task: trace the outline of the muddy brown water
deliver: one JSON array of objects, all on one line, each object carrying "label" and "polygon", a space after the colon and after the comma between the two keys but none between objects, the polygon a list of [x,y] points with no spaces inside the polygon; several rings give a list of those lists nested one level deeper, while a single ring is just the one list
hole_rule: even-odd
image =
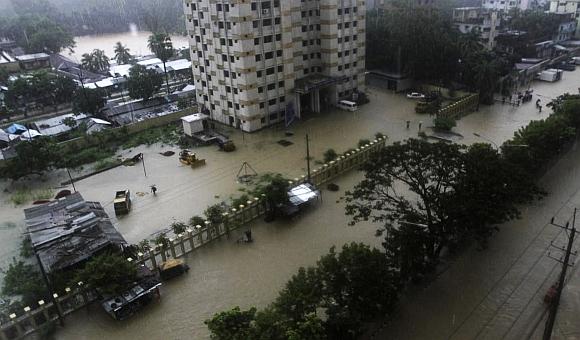
[{"label": "muddy brown water", "polygon": [[[285,129],[274,128],[251,134],[243,134],[220,127],[224,132],[232,134],[238,149],[232,153],[219,152],[216,147],[198,148],[194,150],[208,165],[194,169],[179,164],[176,156],[164,157],[159,152],[179,150],[174,147],[158,145],[122,151],[123,156],[144,152],[147,178],[141,166],[120,167],[78,182],[76,186],[87,200],[101,201],[128,242],[135,243],[177,220],[186,220],[193,215],[202,213],[206,206],[239,194],[244,185],[237,183],[235,175],[245,160],[259,173],[280,172],[291,178],[302,175],[306,169],[304,134],[309,133],[311,141],[311,152],[316,160],[321,160],[323,152],[330,147],[340,152],[354,146],[360,138],[368,138],[380,131],[394,141],[417,136],[419,121],[425,127],[431,126],[431,118],[414,114],[414,102],[398,95],[376,89],[370,89],[371,102],[356,113],[337,111],[309,117],[290,128],[294,136],[284,136]],[[360,174],[353,172],[336,180],[341,188],[338,193],[323,191],[323,201],[294,220],[267,224],[261,221],[250,224],[256,240],[252,245],[237,245],[235,236],[215,243],[189,256],[187,260],[192,270],[187,275],[163,286],[161,300],[129,320],[120,323],[112,320],[95,305],[68,318],[66,327],[57,334],[59,339],[95,339],[103,337],[119,339],[206,339],[208,333],[203,321],[219,311],[238,305],[245,308],[255,305],[261,308],[272,301],[281,287],[300,266],[311,265],[332,246],[354,241],[364,242],[379,247],[381,239],[374,237],[375,227],[369,224],[348,227],[341,196],[360,179]],[[501,297],[510,295],[509,285],[495,284],[503,275],[499,264],[509,265],[525,248],[525,241],[534,239],[539,227],[532,228],[520,223],[513,233],[502,230],[500,239],[491,241],[491,251],[467,253],[464,262],[458,261],[444,274],[450,277],[437,282],[409,302],[399,319],[385,330],[400,339],[427,339],[429,334],[437,334],[437,338],[448,338],[454,331],[456,339],[473,338],[473,334],[460,333],[474,322],[474,329],[492,329],[497,321],[516,317],[509,313],[510,306],[498,297],[490,308],[490,315],[477,313],[481,300],[490,289]],[[512,136],[513,131],[534,119],[547,117],[550,111],[546,109],[540,114],[534,108],[535,96],[532,102],[520,107],[496,104],[461,119],[454,130],[464,136],[461,142],[470,143],[483,140],[474,136],[474,132],[499,144]],[[0,228],[0,259],[4,265],[11,258],[22,231],[23,220],[22,208],[8,203],[9,194],[2,192],[1,222],[10,227]],[[564,80],[554,84],[534,83],[534,89],[544,103],[566,91],[574,92],[580,83],[580,71],[564,73]],[[114,191],[129,188],[134,193],[134,208],[128,216],[116,220],[112,207]],[[29,186],[55,186],[66,177],[62,172],[55,172]],[[551,196],[544,201],[555,207],[574,186],[561,178],[562,184],[554,191],[564,190],[562,196]],[[545,216],[527,215],[540,209],[535,206],[525,209],[524,218],[515,224],[532,219],[543,222]],[[452,298],[465,281],[469,287],[459,298]],[[160,190],[155,198],[148,191],[152,183]],[[520,275],[526,272],[524,260],[523,269],[514,273],[514,285]],[[493,264],[478,269],[469,261]],[[276,142],[282,139],[292,141],[292,145],[284,147]],[[0,189],[15,190],[10,183],[2,182]],[[407,119],[411,121],[411,129],[405,129]],[[418,313],[422,316],[420,322],[413,316]],[[478,337],[486,338],[485,332]]]}]

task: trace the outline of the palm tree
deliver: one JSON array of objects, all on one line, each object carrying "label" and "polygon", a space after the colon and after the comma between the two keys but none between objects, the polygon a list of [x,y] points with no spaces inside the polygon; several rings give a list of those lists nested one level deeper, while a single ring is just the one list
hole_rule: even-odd
[{"label": "palm tree", "polygon": [[108,70],[110,65],[109,62],[109,58],[106,56],[104,51],[99,49],[96,49],[92,51],[93,56],[96,70],[101,71],[106,71]]},{"label": "palm tree", "polygon": [[149,37],[148,42],[148,47],[163,63],[166,82],[166,86],[167,94],[169,94],[169,88],[168,77],[166,67],[166,63],[169,59],[173,57],[175,53],[170,36],[165,33],[155,33]]},{"label": "palm tree", "polygon": [[82,56],[81,63],[82,67],[85,69],[93,70],[94,64],[94,60],[93,55],[88,53],[84,53]]},{"label": "palm tree", "polygon": [[104,50],[95,49],[89,54],[86,53],[82,55],[82,59],[81,62],[83,67],[92,71],[105,71],[109,69],[109,58],[105,54]]},{"label": "palm tree", "polygon": [[130,49],[123,45],[122,44],[121,42],[117,42],[114,49],[115,55],[115,59],[117,62],[117,64],[126,64],[130,62],[132,58],[131,54],[129,53]]}]

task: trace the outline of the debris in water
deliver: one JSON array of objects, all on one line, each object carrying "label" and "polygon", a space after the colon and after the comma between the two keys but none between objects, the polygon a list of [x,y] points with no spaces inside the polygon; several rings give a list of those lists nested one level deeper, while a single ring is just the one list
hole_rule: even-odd
[{"label": "debris in water", "polygon": [[164,151],[166,152],[161,152],[160,154],[167,157],[172,156],[176,153],[173,151]]}]

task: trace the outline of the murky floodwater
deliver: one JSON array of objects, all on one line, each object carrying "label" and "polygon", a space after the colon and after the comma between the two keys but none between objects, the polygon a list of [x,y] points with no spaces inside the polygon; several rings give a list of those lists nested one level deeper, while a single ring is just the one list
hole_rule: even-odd
[{"label": "murky floodwater", "polygon": [[[122,33],[95,35],[91,35],[75,37],[76,46],[73,53],[64,50],[62,54],[66,56],[70,56],[73,61],[77,62],[81,60],[84,53],[89,53],[96,49],[104,50],[106,55],[112,59],[115,57],[114,47],[119,41],[130,49],[131,55],[147,55],[152,53],[147,46],[147,41],[152,32],[142,31],[129,31],[131,32]],[[174,48],[180,48],[187,47],[189,43],[187,37],[177,35],[171,36]]]},{"label": "murky floodwater", "polygon": [[[171,148],[158,145],[123,151],[125,155],[144,152],[147,178],[140,166],[118,168],[76,183],[77,188],[86,199],[102,202],[110,216],[114,216],[111,202],[115,191],[126,188],[134,193],[134,207],[130,214],[116,222],[119,229],[129,242],[136,242],[177,220],[184,220],[203,211],[206,206],[240,193],[235,176],[243,162],[247,161],[259,173],[274,171],[293,177],[301,175],[305,170],[304,135],[310,134],[312,154],[319,160],[329,146],[340,152],[355,145],[360,138],[367,138],[379,131],[387,134],[392,141],[416,136],[418,123],[423,120],[423,127],[431,125],[430,117],[414,114],[414,103],[400,95],[371,90],[371,102],[357,113],[333,112],[313,117],[292,127],[295,136],[286,137],[283,129],[271,129],[252,134],[232,133],[238,149],[235,153],[220,153],[215,146],[195,149],[199,156],[206,159],[208,165],[193,170],[180,164],[176,157],[164,157],[158,153]],[[215,243],[189,256],[188,261],[192,269],[188,275],[162,286],[162,299],[131,319],[121,323],[112,321],[94,305],[87,313],[81,311],[67,319],[67,327],[58,334],[61,339],[133,338],[156,339],[207,339],[207,330],[202,322],[214,313],[238,305],[245,308],[252,305],[263,306],[271,302],[281,287],[300,266],[311,265],[332,246],[356,240],[379,246],[372,224],[348,227],[340,196],[360,179],[360,174],[352,173],[336,181],[342,187],[339,193],[324,192],[322,203],[293,221],[268,224],[258,221],[251,225],[257,241],[250,245],[235,244],[236,236]],[[448,338],[463,320],[477,320],[477,330],[494,324],[474,311],[490,289],[501,287],[496,293],[500,296],[509,295],[509,286],[495,285],[502,277],[504,268],[517,260],[528,256],[517,257],[548,219],[533,214],[562,204],[575,187],[565,180],[570,176],[556,179],[564,190],[561,195],[552,195],[542,203],[526,209],[524,219],[504,227],[488,252],[469,252],[448,270],[443,278],[405,305],[403,312],[388,334],[396,334],[398,338]],[[536,112],[533,102],[518,108],[499,104],[481,110],[462,119],[455,130],[463,135],[465,144],[480,140],[474,132],[499,143],[511,136],[514,130],[534,119],[546,117],[550,111]],[[548,98],[576,89],[580,81],[580,71],[565,74],[564,79],[557,84],[535,83],[535,92]],[[0,229],[0,247],[6,254],[16,244],[18,227],[8,230]],[[2,221],[22,224],[22,209],[3,203],[1,211]],[[503,311],[491,314],[495,319],[512,317],[504,311],[508,306],[495,299]],[[159,188],[158,197],[135,195],[140,192],[147,193],[151,183]],[[275,142],[285,139],[295,143],[285,148]],[[478,269],[472,262],[489,264]],[[404,123],[411,119],[411,128],[407,130]],[[58,183],[57,179],[49,177],[47,183]],[[526,224],[530,221],[539,225],[533,228]],[[4,193],[1,198],[4,203],[9,197]],[[457,332],[456,339],[466,338]],[[428,337],[436,333],[441,337]],[[520,272],[511,274],[516,278]]]}]

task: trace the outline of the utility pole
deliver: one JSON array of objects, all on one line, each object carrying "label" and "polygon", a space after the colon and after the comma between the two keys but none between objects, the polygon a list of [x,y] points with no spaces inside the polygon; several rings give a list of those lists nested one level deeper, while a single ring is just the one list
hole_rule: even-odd
[{"label": "utility pole", "polygon": [[71,183],[75,192],[77,192],[74,182],[74,181],[69,170],[69,168],[66,169]]},{"label": "utility pole", "polygon": [[64,319],[59,306],[57,305],[58,303],[52,289],[51,285],[39,256],[35,251],[36,258],[39,264],[41,270],[41,274],[45,283],[47,289],[48,295],[51,300],[52,301],[57,313],[60,325],[64,327]]},{"label": "utility pole", "polygon": [[[576,232],[575,223],[575,218],[577,209],[575,207],[572,222],[572,227],[570,228],[567,222],[565,226],[561,226],[554,223],[554,219],[553,217],[550,223],[567,231],[570,231],[567,248],[565,250],[564,260],[558,259],[550,257],[563,264],[559,279],[556,294],[550,305],[550,309],[543,336],[543,340],[550,340],[556,317],[560,300],[566,277],[568,267],[571,266],[570,261],[570,256],[578,254],[576,252],[572,252],[572,248]],[[556,249],[564,250],[563,248],[557,247],[552,244]]]},{"label": "utility pole", "polygon": [[311,182],[311,178],[310,163],[309,143],[309,136],[310,135],[306,134],[306,150],[307,168],[307,179],[309,183]]}]

